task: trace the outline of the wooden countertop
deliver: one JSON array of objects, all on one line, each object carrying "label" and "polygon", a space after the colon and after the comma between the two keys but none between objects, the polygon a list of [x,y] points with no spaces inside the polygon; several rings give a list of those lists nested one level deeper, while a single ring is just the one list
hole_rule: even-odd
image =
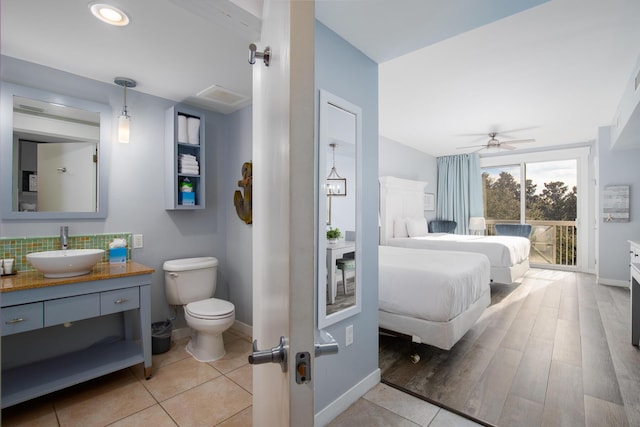
[{"label": "wooden countertop", "polygon": [[43,274],[37,271],[21,271],[14,275],[2,276],[0,282],[0,293],[14,291],[69,284],[83,282],[147,274],[152,274],[155,270],[144,265],[129,260],[126,264],[111,264],[107,262],[97,263],[89,274],[79,276],[60,278],[45,278]]}]

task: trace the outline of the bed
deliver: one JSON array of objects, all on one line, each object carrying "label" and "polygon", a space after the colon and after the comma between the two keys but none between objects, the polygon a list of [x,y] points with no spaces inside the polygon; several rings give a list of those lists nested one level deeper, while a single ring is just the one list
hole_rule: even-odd
[{"label": "bed", "polygon": [[428,233],[424,216],[424,205],[423,205],[425,182],[409,180],[389,176],[380,178],[380,245],[414,248],[482,253],[488,257],[491,265],[491,280],[495,282],[509,284],[514,282],[523,276],[529,268],[530,241],[526,238],[514,236],[488,236],[464,235],[441,233]]},{"label": "bed", "polygon": [[449,350],[475,323],[490,303],[490,263],[485,255],[475,253],[379,246],[379,295],[378,320],[380,328],[402,334],[411,336],[414,342],[418,342]]}]

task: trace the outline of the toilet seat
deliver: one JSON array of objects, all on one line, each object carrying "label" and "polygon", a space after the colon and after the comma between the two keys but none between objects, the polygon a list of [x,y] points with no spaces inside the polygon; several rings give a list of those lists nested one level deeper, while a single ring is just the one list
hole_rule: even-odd
[{"label": "toilet seat", "polygon": [[228,317],[233,314],[235,308],[233,304],[228,301],[215,298],[207,299],[193,302],[186,305],[185,310],[189,315],[194,317],[194,318],[215,320]]}]

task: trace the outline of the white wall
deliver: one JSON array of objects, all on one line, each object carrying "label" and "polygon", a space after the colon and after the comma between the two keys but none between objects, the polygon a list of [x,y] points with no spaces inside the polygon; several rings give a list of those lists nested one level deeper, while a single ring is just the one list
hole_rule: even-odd
[{"label": "white wall", "polygon": [[640,55],[627,82],[611,127],[611,136],[609,146],[614,149],[640,148],[640,90],[636,90],[635,83],[636,77],[640,71]]}]

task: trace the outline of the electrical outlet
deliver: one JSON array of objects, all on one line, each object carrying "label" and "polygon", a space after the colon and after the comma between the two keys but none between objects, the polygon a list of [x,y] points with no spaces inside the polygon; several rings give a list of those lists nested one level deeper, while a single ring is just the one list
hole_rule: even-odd
[{"label": "electrical outlet", "polygon": [[353,342],[354,337],[353,336],[353,325],[350,325],[346,327],[345,334],[345,341],[346,341],[345,345],[348,346],[352,344]]},{"label": "electrical outlet", "polygon": [[141,234],[134,234],[133,237],[133,248],[143,248],[143,235]]}]

